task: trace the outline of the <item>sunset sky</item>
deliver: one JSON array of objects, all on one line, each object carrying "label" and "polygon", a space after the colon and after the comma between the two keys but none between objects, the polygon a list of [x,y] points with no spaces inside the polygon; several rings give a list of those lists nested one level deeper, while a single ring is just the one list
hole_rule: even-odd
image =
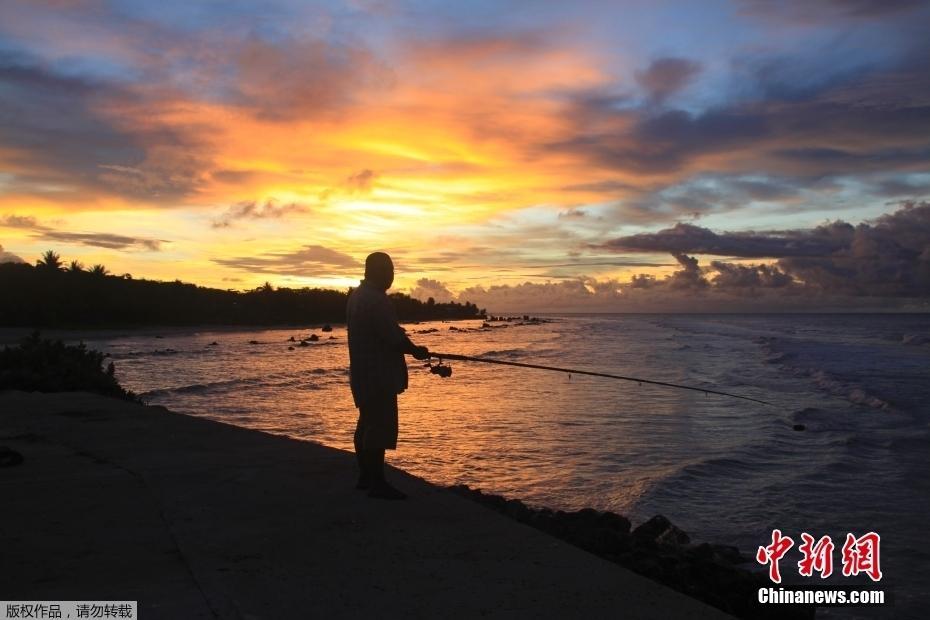
[{"label": "sunset sky", "polygon": [[103,262],[112,272],[243,290],[260,285],[345,287],[356,284],[369,251],[387,250],[399,267],[395,289],[426,297],[467,299],[497,311],[878,308],[930,310],[930,3],[917,0],[454,2],[356,0],[321,2],[3,0],[0,9],[0,259],[33,262],[48,248],[89,265]]}]

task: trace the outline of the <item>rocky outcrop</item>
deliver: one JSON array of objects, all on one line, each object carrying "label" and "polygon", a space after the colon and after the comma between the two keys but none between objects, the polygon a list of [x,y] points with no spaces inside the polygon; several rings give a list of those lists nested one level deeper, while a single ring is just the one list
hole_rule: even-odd
[{"label": "rocky outcrop", "polygon": [[692,544],[689,535],[660,514],[632,529],[630,520],[619,514],[587,508],[572,512],[530,507],[520,501],[482,492],[462,484],[450,487],[453,492],[469,498],[525,524],[541,530],[640,574],[741,618],[814,618],[814,608],[797,606],[763,606],[756,603],[758,588],[772,586],[763,574],[751,572],[740,565],[750,561],[734,546],[708,543]]}]

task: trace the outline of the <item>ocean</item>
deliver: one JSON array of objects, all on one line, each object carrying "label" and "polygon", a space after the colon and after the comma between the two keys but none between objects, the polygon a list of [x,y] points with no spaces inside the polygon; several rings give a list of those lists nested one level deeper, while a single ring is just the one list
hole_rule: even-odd
[{"label": "ocean", "polygon": [[[884,586],[894,590],[895,617],[916,617],[927,604],[930,563],[924,527],[930,514],[930,315],[546,315],[546,323],[494,322],[482,330],[480,321],[426,322],[405,326],[414,341],[436,351],[620,374],[728,391],[774,403],[770,407],[735,399],[602,378],[454,361],[452,378],[440,378],[409,357],[410,387],[400,398],[400,442],[388,462],[442,485],[462,483],[538,505],[567,510],[590,507],[624,513],[635,523],[663,513],[695,540],[734,544],[751,557],[777,527],[800,543],[800,532],[833,536],[837,572],[845,533],[879,532]],[[165,330],[49,334],[83,342],[112,356],[120,382],[150,403],[194,415],[351,450],[356,414],[348,388],[346,331],[339,325],[330,332],[307,328],[255,330]],[[796,575],[797,547],[781,563],[787,581],[814,584]],[[821,617],[870,617],[874,610],[831,609]],[[841,585],[864,582],[837,574],[828,581]],[[299,341],[313,332],[320,340],[299,347]]]}]

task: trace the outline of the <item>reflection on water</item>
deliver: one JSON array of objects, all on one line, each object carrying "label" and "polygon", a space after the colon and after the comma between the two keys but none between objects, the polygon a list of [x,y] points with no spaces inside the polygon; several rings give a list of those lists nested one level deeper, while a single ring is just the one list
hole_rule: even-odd
[{"label": "reflection on water", "polygon": [[[463,483],[555,508],[597,507],[627,514],[636,520],[661,512],[700,538],[732,542],[751,550],[776,526],[788,531],[830,533],[841,539],[846,531],[882,531],[885,560],[915,569],[908,579],[924,579],[928,558],[919,549],[921,515],[927,515],[928,417],[930,348],[918,335],[930,333],[927,317],[657,316],[560,317],[549,323],[478,329],[480,322],[409,324],[413,340],[434,350],[615,373],[726,390],[777,403],[777,407],[614,380],[456,361],[451,379],[438,378],[410,359],[410,389],[401,396],[400,448],[388,458],[394,464],[442,484]],[[348,387],[345,329],[338,327],[307,347],[288,340],[308,335],[310,330],[183,332],[85,338],[90,345],[112,353],[121,383],[155,403],[180,411],[350,450],[356,414]],[[791,429],[798,422],[809,428],[802,434]],[[899,610],[909,595],[898,590]]]},{"label": "reflection on water", "polygon": [[[453,364],[455,374],[449,379],[438,378],[410,358],[410,388],[401,398],[401,443],[391,462],[441,483],[463,482],[537,502],[572,507],[593,504],[629,513],[652,482],[667,477],[685,462],[706,457],[708,450],[724,452],[740,442],[728,432],[718,432],[733,419],[753,420],[740,414],[759,409],[740,402],[610,380],[462,362]],[[121,381],[153,402],[178,410],[349,449],[356,415],[347,386],[347,359],[344,330],[337,327],[331,336],[303,348],[288,340],[309,333],[287,330],[118,339],[106,344],[116,361]],[[675,341],[658,326],[641,321],[620,332],[595,320],[575,320],[536,325],[518,325],[466,332],[448,330],[480,326],[480,322],[408,325],[414,339],[436,350],[623,373],[710,386],[719,381],[720,367],[668,365],[664,349],[675,349]],[[763,395],[764,390],[742,386],[744,394]],[[756,422],[773,419],[769,411]]]}]

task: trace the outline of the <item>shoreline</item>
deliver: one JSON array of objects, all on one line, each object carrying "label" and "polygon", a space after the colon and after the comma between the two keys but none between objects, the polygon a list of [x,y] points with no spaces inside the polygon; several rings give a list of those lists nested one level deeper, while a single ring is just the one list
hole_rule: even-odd
[{"label": "shoreline", "polygon": [[[246,333],[293,330],[298,331],[321,331],[325,325],[336,328],[345,328],[345,321],[300,324],[262,325],[230,325],[226,324],[185,326],[181,325],[109,327],[64,327],[46,328],[0,327],[0,346],[15,345],[23,338],[37,331],[42,337],[57,340],[82,340],[86,337],[108,339],[139,337],[158,339],[166,337],[189,336],[213,334]],[[552,318],[534,318],[526,322],[515,322],[519,319],[482,318],[449,318],[400,321],[401,326],[412,326],[430,323],[459,323],[472,321],[483,325],[476,328],[454,328],[460,331],[478,331],[488,329],[555,322]],[[495,323],[505,323],[505,325],[495,325]]]},{"label": "shoreline", "polygon": [[47,394],[0,391],[0,443],[24,455],[23,463],[3,470],[3,484],[16,500],[5,510],[11,539],[4,541],[6,556],[15,561],[3,564],[2,593],[10,600],[138,600],[145,617],[255,617],[381,615],[392,609],[406,617],[432,617],[452,610],[465,615],[564,617],[568,615],[718,618],[727,615],[709,606],[402,471],[392,468],[392,476],[411,498],[404,502],[378,502],[352,489],[355,475],[354,456],[348,452],[173,412],[80,392]]},{"label": "shoreline", "polygon": [[[38,330],[43,337],[58,339],[60,334],[77,335],[81,333],[100,335],[108,338],[173,336],[216,333],[221,334],[240,332],[253,332],[283,330],[296,330],[300,331],[319,330],[325,325],[344,328],[345,322],[326,322],[291,324],[253,325],[210,324],[196,325],[147,325],[116,327],[95,327],[91,326],[75,327],[0,327],[0,345],[16,343],[20,339]],[[435,322],[448,323],[468,321],[480,322],[487,320],[480,318],[443,318],[405,321],[400,321],[400,325],[412,325]]]}]

